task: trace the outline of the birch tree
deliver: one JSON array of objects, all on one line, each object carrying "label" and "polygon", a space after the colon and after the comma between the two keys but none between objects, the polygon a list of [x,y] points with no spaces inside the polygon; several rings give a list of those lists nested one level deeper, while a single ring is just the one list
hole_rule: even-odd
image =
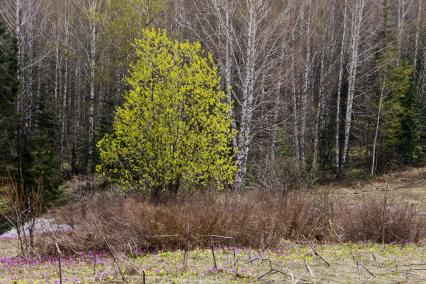
[{"label": "birch tree", "polygon": [[340,142],[341,110],[341,99],[342,93],[343,75],[344,69],[345,51],[347,28],[347,16],[346,18],[347,10],[347,0],[344,0],[344,6],[342,16],[343,20],[342,35],[340,50],[339,63],[338,86],[337,87],[336,110],[336,127],[335,134],[336,132],[335,139],[335,160],[336,176],[340,178],[341,172],[341,165]]},{"label": "birch tree", "polygon": [[94,155],[94,142],[95,118],[97,110],[95,106],[96,92],[96,66],[98,55],[98,38],[101,28],[101,23],[99,17],[100,9],[105,7],[105,3],[104,0],[74,0],[77,7],[84,17],[81,18],[79,25],[82,30],[77,32],[76,37],[80,43],[80,47],[85,56],[88,76],[87,77],[88,84],[87,101],[87,136],[86,140],[87,146],[86,172],[89,174],[93,171],[94,167],[93,163]]},{"label": "birch tree", "polygon": [[342,154],[342,161],[341,166],[343,169],[347,161],[349,144],[351,131],[353,110],[353,106],[356,84],[358,66],[359,54],[359,47],[361,39],[361,34],[363,30],[364,16],[366,5],[366,0],[356,0],[352,7],[351,30],[351,35],[350,56],[348,76],[348,92],[346,104],[345,124],[344,129],[344,142]]}]

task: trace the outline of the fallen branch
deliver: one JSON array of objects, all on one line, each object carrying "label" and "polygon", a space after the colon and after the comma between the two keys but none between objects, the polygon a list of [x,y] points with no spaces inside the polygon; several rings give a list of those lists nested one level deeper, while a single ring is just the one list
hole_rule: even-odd
[{"label": "fallen branch", "polygon": [[327,266],[330,266],[329,262],[324,259],[315,249],[310,243],[305,236],[303,236],[305,240],[308,245],[313,251],[316,256],[327,264]]},{"label": "fallen branch", "polygon": [[368,275],[369,273],[372,277],[376,278],[376,276],[369,270],[359,261],[357,261],[357,265],[360,265],[363,269],[364,267],[364,270],[368,272]]},{"label": "fallen branch", "polygon": [[257,257],[255,258],[250,260],[242,264],[251,264],[256,261],[261,261],[262,263],[266,261],[269,265],[269,271],[257,277],[257,280],[259,280],[267,276],[278,273],[282,274],[289,278],[294,279],[294,276],[282,271],[282,270],[277,269],[272,266],[272,261],[268,258],[263,258]]}]

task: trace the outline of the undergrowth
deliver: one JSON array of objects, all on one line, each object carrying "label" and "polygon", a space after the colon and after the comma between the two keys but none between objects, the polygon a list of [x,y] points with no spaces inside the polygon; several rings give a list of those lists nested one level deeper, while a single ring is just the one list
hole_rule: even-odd
[{"label": "undergrowth", "polygon": [[[204,192],[181,196],[175,199],[158,203],[152,202],[147,198],[140,196],[125,197],[116,193],[101,193],[85,198],[78,203],[65,206],[56,211],[56,222],[68,224],[74,229],[70,231],[40,236],[37,243],[40,253],[47,254],[55,253],[53,244],[58,243],[64,253],[73,254],[83,251],[94,251],[107,250],[109,246],[117,251],[132,253],[138,250],[164,250],[206,248],[210,246],[211,235],[233,237],[236,246],[259,249],[275,247],[284,239],[300,242],[308,240],[319,243],[336,242],[357,242],[400,243],[417,242],[425,236],[425,223],[418,218],[415,208],[407,205],[393,205],[387,200],[371,200],[351,206],[333,201],[326,193],[298,192],[291,192],[284,195],[263,190],[253,190],[242,193],[224,193]],[[231,245],[224,238],[221,242],[225,245]]]}]

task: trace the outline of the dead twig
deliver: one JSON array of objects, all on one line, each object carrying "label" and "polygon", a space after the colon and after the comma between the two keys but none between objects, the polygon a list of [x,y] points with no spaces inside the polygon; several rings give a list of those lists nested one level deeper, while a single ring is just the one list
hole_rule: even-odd
[{"label": "dead twig", "polygon": [[228,240],[232,242],[233,256],[234,267],[235,265],[236,267],[236,253],[235,238],[233,237],[226,236],[214,235],[210,235],[210,241],[212,238]]},{"label": "dead twig", "polygon": [[307,239],[305,236],[303,236],[305,240],[308,245],[313,251],[316,256],[324,262],[325,262],[327,266],[330,266],[329,262],[322,257],[311,244]]},{"label": "dead twig", "polygon": [[363,262],[357,261],[357,267],[358,265],[360,266],[370,275],[375,278],[377,277],[368,269],[361,263]]},{"label": "dead twig", "polygon": [[314,276],[314,274],[307,261],[305,257],[304,261],[305,267],[307,271],[308,271],[311,276]]},{"label": "dead twig", "polygon": [[121,276],[123,281],[126,281],[125,277],[119,265],[118,261],[109,244],[109,243],[96,222],[95,219],[87,205],[86,204],[86,208],[88,213],[92,220],[92,221],[96,228],[99,233],[103,239],[111,255],[118,270]]},{"label": "dead twig", "polygon": [[267,262],[269,265],[269,271],[257,277],[257,280],[259,280],[270,275],[274,274],[279,273],[294,280],[294,276],[293,273],[290,274],[283,271],[272,266],[272,262],[269,258],[265,258],[257,257],[255,258],[250,260],[244,263],[245,264],[251,264],[256,261],[265,262]]},{"label": "dead twig", "polygon": [[210,246],[211,250],[214,263],[214,268],[216,272],[217,270],[217,265],[214,249],[213,242],[211,238],[210,239]]}]

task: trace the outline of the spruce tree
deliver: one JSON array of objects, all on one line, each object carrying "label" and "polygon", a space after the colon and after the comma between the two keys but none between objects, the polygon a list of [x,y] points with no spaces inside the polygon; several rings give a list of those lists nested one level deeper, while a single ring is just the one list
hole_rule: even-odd
[{"label": "spruce tree", "polygon": [[399,151],[400,155],[401,163],[408,165],[412,165],[416,158],[416,147],[418,140],[418,129],[416,117],[416,98],[417,96],[413,81],[411,81],[411,85],[409,90],[403,98],[401,103],[403,110],[401,121],[401,127],[400,140]]},{"label": "spruce tree", "polygon": [[35,186],[36,179],[41,178],[43,182],[44,192],[44,196],[47,202],[55,198],[58,193],[59,179],[59,170],[58,150],[56,144],[57,138],[56,136],[57,132],[56,117],[51,105],[53,105],[47,92],[43,91],[35,100],[36,108],[33,114],[34,127],[29,138],[29,148],[30,164],[28,164],[29,171],[28,182],[29,186]]},{"label": "spruce tree", "polygon": [[386,169],[396,164],[403,165],[405,158],[412,149],[413,140],[412,136],[415,131],[413,122],[410,119],[412,112],[412,105],[410,102],[412,95],[410,91],[412,87],[412,66],[403,61],[399,65],[393,66],[387,70],[385,77],[385,87],[387,94],[383,101],[383,108],[382,145],[382,167]]},{"label": "spruce tree", "polygon": [[13,173],[15,169],[14,164],[14,159],[16,158],[15,137],[15,131],[17,114],[15,110],[15,103],[18,92],[18,82],[17,77],[18,69],[16,57],[16,52],[17,48],[16,41],[12,35],[8,32],[2,22],[0,20],[0,177],[5,177]]},{"label": "spruce tree", "polygon": [[25,131],[18,131],[23,128],[22,121],[16,107],[19,89],[16,39],[8,32],[4,25],[0,21],[0,142],[0,178],[13,177],[18,183],[22,185],[25,191],[29,192],[37,186],[37,180],[42,181],[44,190],[44,197],[50,200],[56,196],[58,185],[58,171],[56,141],[55,135],[56,131],[55,123],[56,118],[52,109],[51,110],[52,103],[47,100],[49,96],[47,91],[43,91],[40,96],[35,96],[35,108],[32,113],[33,125]]}]

